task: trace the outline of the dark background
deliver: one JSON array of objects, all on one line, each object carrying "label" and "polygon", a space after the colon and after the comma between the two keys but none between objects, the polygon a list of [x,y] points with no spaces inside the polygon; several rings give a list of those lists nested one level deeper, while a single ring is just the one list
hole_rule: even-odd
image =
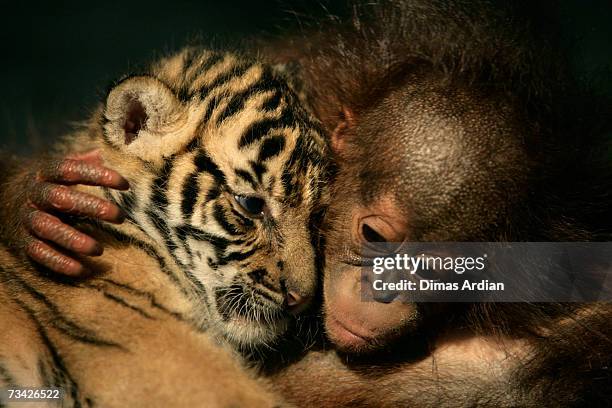
[{"label": "dark background", "polygon": [[[328,11],[343,16],[348,12],[344,1],[273,0],[179,1],[148,0],[128,2],[113,1],[95,2],[0,2],[0,73],[2,80],[0,107],[0,147],[23,153],[42,149],[47,142],[68,129],[70,122],[85,118],[109,82],[134,67],[139,67],[158,54],[179,48],[187,42],[197,39],[231,44],[263,33],[273,35],[298,29],[310,20],[306,15],[322,18]],[[558,16],[564,35],[577,41],[571,48],[573,67],[582,78],[591,82],[598,81],[606,70],[612,68],[612,0],[566,0],[558,3]],[[599,88],[612,94],[612,83],[604,81],[597,82]]]}]

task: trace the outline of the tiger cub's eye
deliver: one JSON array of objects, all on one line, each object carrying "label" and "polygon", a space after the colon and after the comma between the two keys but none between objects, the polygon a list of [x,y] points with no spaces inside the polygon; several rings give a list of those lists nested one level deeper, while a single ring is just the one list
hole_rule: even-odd
[{"label": "tiger cub's eye", "polygon": [[234,195],[234,199],[246,214],[250,216],[255,218],[259,218],[263,216],[265,206],[265,202],[262,198],[254,196]]}]

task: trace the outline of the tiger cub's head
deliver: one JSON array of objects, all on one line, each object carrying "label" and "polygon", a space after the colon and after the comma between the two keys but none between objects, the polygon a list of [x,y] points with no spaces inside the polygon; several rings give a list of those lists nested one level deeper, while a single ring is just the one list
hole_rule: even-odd
[{"label": "tiger cub's head", "polygon": [[274,68],[230,54],[187,49],[179,54],[161,61],[146,74],[127,78],[117,84],[108,95],[102,115],[105,161],[129,179],[130,192],[107,192],[124,210],[132,227],[148,237],[163,256],[170,259],[176,272],[175,282],[195,294],[209,322],[235,344],[248,345],[271,341],[285,330],[289,310],[302,308],[314,294],[317,281],[315,243],[317,231],[314,221],[327,200],[326,186],[330,173],[328,147],[317,122],[302,108],[282,77]]}]

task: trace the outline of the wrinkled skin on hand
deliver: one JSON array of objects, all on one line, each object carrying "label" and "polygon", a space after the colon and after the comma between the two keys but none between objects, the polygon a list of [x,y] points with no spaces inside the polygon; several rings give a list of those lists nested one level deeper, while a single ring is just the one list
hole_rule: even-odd
[{"label": "wrinkled skin on hand", "polygon": [[110,202],[70,188],[70,186],[78,184],[107,187],[112,189],[127,190],[130,184],[119,173],[104,166],[98,151],[91,151],[61,158],[44,161],[39,165],[15,176],[20,182],[14,183],[14,190],[9,186],[3,194],[5,218],[14,220],[12,225],[4,228],[2,239],[12,246],[24,251],[31,259],[55,272],[71,276],[79,276],[86,271],[78,256],[100,256],[103,252],[103,248],[96,240],[63,222],[59,216],[64,215],[93,218],[114,223],[123,223],[124,216],[119,208]]}]

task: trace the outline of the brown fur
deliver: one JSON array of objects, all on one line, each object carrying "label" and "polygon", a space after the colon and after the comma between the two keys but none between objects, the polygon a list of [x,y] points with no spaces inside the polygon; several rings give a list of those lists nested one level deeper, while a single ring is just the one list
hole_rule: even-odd
[{"label": "brown fur", "polygon": [[[271,59],[300,61],[308,102],[330,132],[339,162],[339,171],[326,221],[326,264],[324,278],[324,310],[327,335],[346,353],[375,353],[362,359],[333,350],[312,354],[276,377],[291,399],[319,406],[485,406],[606,406],[610,400],[612,341],[610,304],[466,304],[446,305],[361,302],[360,284],[361,245],[366,243],[361,229],[367,224],[390,241],[571,241],[611,240],[612,228],[609,215],[612,180],[609,161],[600,154],[607,146],[602,138],[611,128],[610,101],[592,96],[575,83],[548,27],[548,18],[524,19],[520,2],[402,1],[357,2],[352,19],[343,25],[333,22],[313,35],[291,41],[279,52],[270,48]],[[483,342],[491,337],[502,345],[515,344],[521,351],[515,359],[475,359]],[[339,328],[338,321],[364,335],[360,342]],[[457,348],[456,331],[473,340]],[[325,383],[324,378],[341,379]]]}]

